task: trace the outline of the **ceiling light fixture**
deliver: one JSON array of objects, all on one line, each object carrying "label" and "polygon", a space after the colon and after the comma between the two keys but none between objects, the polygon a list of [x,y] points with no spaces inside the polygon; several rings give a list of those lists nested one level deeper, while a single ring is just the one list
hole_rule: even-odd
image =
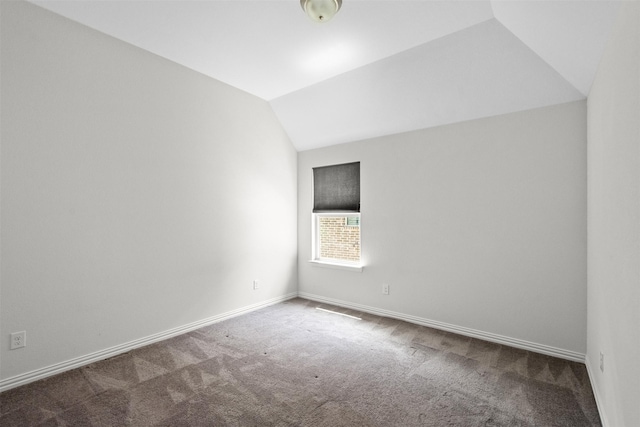
[{"label": "ceiling light fixture", "polygon": [[343,0],[300,0],[301,6],[308,16],[313,20],[320,23],[329,21],[339,10]]}]

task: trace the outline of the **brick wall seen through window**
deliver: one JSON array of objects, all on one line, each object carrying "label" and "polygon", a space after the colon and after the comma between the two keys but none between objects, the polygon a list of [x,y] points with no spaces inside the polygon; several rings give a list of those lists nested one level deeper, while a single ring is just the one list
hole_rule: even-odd
[{"label": "brick wall seen through window", "polygon": [[360,225],[347,225],[346,217],[319,217],[319,241],[320,258],[327,258],[348,261],[360,261]]}]

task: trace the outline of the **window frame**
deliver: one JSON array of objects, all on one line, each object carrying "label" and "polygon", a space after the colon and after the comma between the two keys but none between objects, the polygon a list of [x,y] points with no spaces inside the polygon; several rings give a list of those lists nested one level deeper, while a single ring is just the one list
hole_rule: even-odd
[{"label": "window frame", "polygon": [[320,218],[327,217],[358,217],[360,230],[358,244],[362,251],[362,236],[361,232],[362,228],[361,212],[318,212],[316,213],[312,213],[312,254],[310,262],[318,266],[342,269],[361,272],[363,268],[362,259],[362,252],[360,252],[360,261],[355,261],[341,260],[333,258],[324,258],[320,257],[320,238],[319,234],[320,230]]}]

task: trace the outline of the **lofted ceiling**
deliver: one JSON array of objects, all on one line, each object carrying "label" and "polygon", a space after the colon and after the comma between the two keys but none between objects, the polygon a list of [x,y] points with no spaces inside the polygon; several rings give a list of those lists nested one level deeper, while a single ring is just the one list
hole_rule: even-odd
[{"label": "lofted ceiling", "polygon": [[318,25],[305,16],[297,0],[145,0],[29,0],[35,4],[257,96],[269,102],[298,151],[584,99],[588,94],[620,2],[599,0],[499,0],[495,1],[419,0],[343,0],[342,10],[329,22]]}]

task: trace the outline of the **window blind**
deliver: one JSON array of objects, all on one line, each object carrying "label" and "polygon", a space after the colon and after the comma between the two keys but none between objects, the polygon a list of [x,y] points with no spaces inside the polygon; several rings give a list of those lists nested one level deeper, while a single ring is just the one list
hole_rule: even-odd
[{"label": "window blind", "polygon": [[313,213],[327,212],[360,212],[360,162],[350,163],[313,168],[314,202]]}]

